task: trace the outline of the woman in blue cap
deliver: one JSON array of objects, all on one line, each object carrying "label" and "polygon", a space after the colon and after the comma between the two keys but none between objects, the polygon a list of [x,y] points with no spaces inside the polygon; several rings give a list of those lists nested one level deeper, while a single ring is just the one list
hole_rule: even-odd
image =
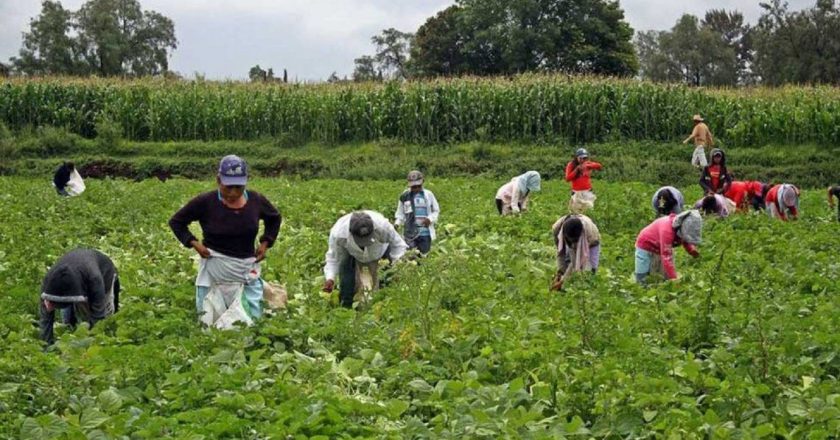
[{"label": "woman in blue cap", "polygon": [[[263,294],[263,282],[260,276],[260,263],[277,238],[282,219],[280,214],[267,198],[260,193],[246,190],[248,171],[247,163],[236,155],[228,155],[221,160],[216,180],[218,186],[215,190],[204,193],[194,198],[171,217],[169,224],[176,237],[185,247],[194,248],[200,257],[199,271],[196,281],[196,305],[199,313],[213,314],[205,305],[205,299],[212,287],[227,284],[242,285],[241,303],[249,318],[258,318],[261,314],[261,302]],[[199,221],[204,239],[200,241],[189,231],[189,224]],[[258,233],[260,220],[264,222],[265,229],[263,235],[259,237],[259,247],[255,249],[254,243]]]}]

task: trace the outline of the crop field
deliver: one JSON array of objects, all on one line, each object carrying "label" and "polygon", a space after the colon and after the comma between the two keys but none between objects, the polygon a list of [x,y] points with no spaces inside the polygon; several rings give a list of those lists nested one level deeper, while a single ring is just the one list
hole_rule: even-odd
[{"label": "crop field", "polygon": [[[601,268],[596,276],[578,275],[561,294],[547,290],[556,265],[550,227],[565,212],[569,186],[557,180],[546,181],[525,216],[499,218],[492,203],[495,190],[507,180],[483,177],[441,179],[429,174],[427,187],[435,192],[443,210],[432,254],[417,263],[403,262],[388,270],[385,286],[360,310],[344,310],[320,293],[328,230],[341,214],[360,208],[375,209],[391,217],[404,181],[255,179],[248,185],[271,199],[285,217],[280,237],[263,265],[264,278],[284,284],[292,297],[288,308],[265,317],[252,327],[223,332],[200,328],[194,309],[194,252],[180,246],[165,224],[173,212],[193,196],[215,187],[211,180],[88,180],[88,189],[80,198],[57,198],[46,177],[0,177],[0,438],[263,439],[274,438],[837,438],[840,434],[840,251],[836,215],[826,206],[824,190],[803,190],[802,220],[785,224],[760,213],[706,221],[699,260],[676,249],[679,280],[642,288],[632,281],[635,235],[654,218],[649,199],[656,185],[595,181],[598,200],[591,214],[604,236]],[[123,283],[121,311],[92,328],[57,328],[58,343],[45,350],[36,333],[39,286],[48,266],[66,251],[79,246],[98,248],[114,259]],[[701,196],[698,185],[683,188],[689,202]]]},{"label": "crop field", "polygon": [[64,128],[90,139],[98,134],[97,124],[103,121],[119,124],[128,139],[140,141],[201,140],[280,138],[327,143],[362,142],[390,138],[421,144],[479,141],[528,141],[564,139],[576,144],[616,139],[668,141],[687,136],[691,115],[701,111],[718,137],[737,147],[771,144],[840,145],[840,89],[829,87],[752,88],[739,90],[694,88],[620,80],[569,77],[564,75],[524,75],[511,78],[484,79],[472,78],[380,84],[298,85],[263,85],[233,83],[54,79],[32,80],[6,80],[0,84],[0,120],[13,130],[49,125]]}]

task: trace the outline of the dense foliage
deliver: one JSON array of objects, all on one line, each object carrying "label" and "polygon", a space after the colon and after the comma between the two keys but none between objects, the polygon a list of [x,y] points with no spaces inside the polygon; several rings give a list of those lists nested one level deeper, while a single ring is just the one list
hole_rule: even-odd
[{"label": "dense foliage", "polygon": [[[46,179],[0,178],[0,286],[0,438],[305,438],[393,437],[492,438],[512,437],[827,438],[840,434],[838,300],[837,226],[821,192],[804,192],[802,221],[785,224],[757,214],[707,222],[699,261],[677,252],[677,268],[684,278],[645,290],[632,283],[633,243],[637,232],[651,220],[650,185],[595,183],[599,198],[592,216],[603,233],[602,267],[597,277],[578,276],[561,294],[547,292],[555,263],[549,229],[567,203],[567,185],[547,181],[526,215],[513,219],[495,216],[492,196],[504,179],[441,180],[428,176],[443,208],[440,236],[429,259],[393,268],[386,286],[362,312],[341,310],[319,293],[327,230],[342,213],[362,206],[391,214],[403,181],[257,180],[251,186],[273,199],[287,219],[264,268],[266,279],[283,281],[293,296],[289,309],[264,319],[252,328],[226,332],[201,330],[194,317],[192,253],[179,245],[165,226],[170,214],[193,195],[212,187],[211,181],[88,181],[88,192],[76,199],[56,198]],[[91,329],[58,329],[59,343],[45,352],[34,327],[39,284],[50,263],[75,246],[97,247],[115,259],[125,287],[122,311]],[[695,186],[685,189],[690,201],[700,195]]]},{"label": "dense foliage", "polygon": [[301,142],[309,140],[333,143],[391,138],[420,144],[477,140],[518,141],[562,138],[575,143],[611,139],[655,140],[671,141],[682,139],[691,128],[691,114],[703,113],[716,136],[730,142],[731,146],[760,146],[768,143],[783,144],[813,143],[828,145],[840,145],[840,93],[834,88],[755,89],[739,91],[694,89],[629,81],[571,78],[563,76],[522,76],[511,79],[462,79],[421,82],[349,85],[299,85],[145,81],[11,80],[0,86],[0,119],[13,129],[45,125],[60,126],[87,137],[94,137],[96,123],[104,119],[120,124],[126,137],[133,140],[248,139],[280,135]]}]

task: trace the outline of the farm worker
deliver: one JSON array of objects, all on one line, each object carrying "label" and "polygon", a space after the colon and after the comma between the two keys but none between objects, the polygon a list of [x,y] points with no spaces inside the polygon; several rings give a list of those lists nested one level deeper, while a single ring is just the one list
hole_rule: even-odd
[{"label": "farm worker", "polygon": [[589,154],[587,150],[583,148],[577,149],[573,158],[567,165],[565,171],[565,180],[571,183],[572,196],[569,204],[571,212],[581,213],[593,207],[596,196],[592,191],[591,174],[593,170],[600,170],[604,167],[599,163],[589,160]]},{"label": "farm worker", "polygon": [[85,186],[83,180],[72,162],[65,162],[60,166],[58,167],[54,174],[53,181],[53,185],[59,195],[66,196],[75,196],[80,194],[85,190]]},{"label": "farm worker", "polygon": [[49,344],[54,343],[54,317],[56,308],[61,310],[62,322],[74,327],[79,320],[87,321],[91,327],[97,322],[117,312],[119,308],[119,300],[120,284],[115,265],[108,256],[96,250],[79,248],[71,251],[60,258],[48,271],[42,283],[40,299],[40,337]]},{"label": "farm worker", "polygon": [[722,218],[725,218],[736,211],[736,204],[731,200],[720,194],[710,194],[695,202],[694,209],[700,210],[703,215],[716,215]]},{"label": "farm worker", "polygon": [[713,149],[711,154],[712,158],[712,164],[704,167],[700,180],[700,184],[706,194],[724,194],[730,189],[732,178],[726,166],[726,156],[722,149]]},{"label": "farm worker", "polygon": [[738,210],[745,211],[748,209],[749,204],[753,202],[756,197],[760,197],[763,189],[763,183],[756,181],[734,181],[724,195],[735,203]]},{"label": "farm worker", "polygon": [[691,164],[698,168],[703,168],[707,166],[707,160],[705,154],[705,148],[708,147],[710,148],[714,146],[714,140],[712,134],[702,118],[699,114],[693,116],[694,127],[690,136],[683,141],[683,144],[686,144],[693,140],[695,147],[692,157]]},{"label": "farm worker", "polygon": [[[234,155],[228,155],[221,159],[216,177],[217,189],[196,196],[175,213],[169,221],[169,225],[176,237],[184,246],[193,248],[200,257],[196,284],[196,305],[198,312],[204,314],[202,320],[209,319],[208,324],[215,324],[215,318],[220,318],[228,309],[240,319],[247,322],[251,319],[260,317],[264,286],[261,277],[260,262],[265,259],[267,250],[277,239],[282,220],[280,213],[263,194],[246,190],[248,178],[248,166],[244,160]],[[199,222],[204,240],[199,241],[188,228],[195,221]],[[255,250],[254,243],[258,233],[260,219],[264,224],[264,233],[259,238],[259,247]],[[211,301],[205,304],[205,300],[212,291]]]},{"label": "farm worker", "polygon": [[573,272],[588,271],[596,272],[599,266],[600,248],[600,233],[594,222],[587,216],[580,214],[572,214],[562,217],[553,225],[552,232],[557,250],[557,271],[552,286],[552,290],[561,290],[564,283]]},{"label": "farm worker", "polygon": [[[835,205],[834,198],[837,198],[840,202],[840,186],[828,187],[828,198],[829,206],[833,209]],[[838,221],[840,221],[840,205],[838,205]]]},{"label": "farm worker", "polygon": [[678,214],[682,211],[684,203],[684,198],[681,192],[677,189],[671,186],[663,186],[654,193],[652,200],[652,204],[653,208],[656,212],[658,217],[668,215],[673,213]]},{"label": "farm worker", "polygon": [[440,212],[440,208],[434,194],[423,187],[424,177],[420,171],[415,170],[408,173],[407,179],[409,188],[400,195],[395,216],[395,225],[398,227],[404,224],[403,237],[409,249],[417,249],[424,255],[430,251],[432,241],[435,239],[435,230],[434,226],[437,221]]},{"label": "farm worker", "polygon": [[373,211],[365,210],[347,214],[338,219],[330,231],[324,269],[325,283],[323,288],[324,292],[332,292],[335,287],[336,276],[340,276],[339,296],[340,304],[346,308],[352,307],[353,299],[357,290],[361,285],[362,267],[366,266],[369,270],[372,278],[372,287],[375,291],[378,287],[378,261],[386,256],[392,263],[403,257],[408,246],[392,225],[383,215]]},{"label": "farm worker", "polygon": [[662,272],[666,279],[677,279],[677,275],[674,264],[673,247],[681,244],[687,252],[694,257],[698,257],[699,253],[696,248],[701,239],[703,220],[697,210],[690,210],[677,214],[673,214],[659,218],[643,229],[637,237],[635,255],[635,275],[637,282],[644,284],[647,277],[651,272]]},{"label": "farm worker", "polygon": [[536,171],[530,171],[513,178],[511,181],[499,188],[496,194],[496,206],[500,215],[506,215],[523,211],[527,211],[529,197],[532,192],[537,192],[541,190],[541,175]]},{"label": "farm worker", "polygon": [[768,192],[765,198],[766,207],[768,215],[786,221],[789,219],[797,219],[799,215],[799,201],[800,191],[796,186],[789,184],[780,184],[772,187]]}]

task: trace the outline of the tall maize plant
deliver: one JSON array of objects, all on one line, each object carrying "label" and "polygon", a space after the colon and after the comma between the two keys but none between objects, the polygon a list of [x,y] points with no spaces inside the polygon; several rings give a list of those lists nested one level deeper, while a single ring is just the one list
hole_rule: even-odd
[{"label": "tall maize plant", "polygon": [[840,89],[828,87],[792,87],[777,89],[702,89],[625,80],[559,76],[525,75],[514,78],[481,79],[477,78],[443,79],[407,83],[314,85],[250,84],[230,82],[176,82],[153,79],[129,81],[94,79],[9,79],[0,86],[0,120],[14,130],[45,125],[60,126],[86,137],[94,137],[97,120],[104,118],[119,123],[128,138],[140,141],[250,139],[281,136],[301,142],[313,141],[333,143],[391,138],[417,143],[439,143],[477,140],[504,141],[564,140],[581,143],[611,139],[674,141],[691,131],[690,117],[697,112],[704,115],[716,135],[731,144],[746,145],[814,143],[840,145]]}]

